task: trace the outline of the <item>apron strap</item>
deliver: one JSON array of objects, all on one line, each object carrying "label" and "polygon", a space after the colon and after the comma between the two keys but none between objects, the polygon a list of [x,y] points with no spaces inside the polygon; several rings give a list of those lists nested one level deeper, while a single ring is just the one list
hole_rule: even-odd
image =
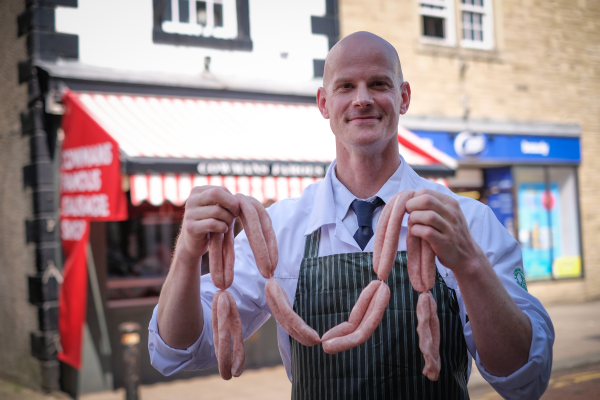
[{"label": "apron strap", "polygon": [[313,258],[318,257],[319,248],[320,240],[320,234],[321,230],[319,228],[307,236],[306,237],[305,243],[304,258]]}]

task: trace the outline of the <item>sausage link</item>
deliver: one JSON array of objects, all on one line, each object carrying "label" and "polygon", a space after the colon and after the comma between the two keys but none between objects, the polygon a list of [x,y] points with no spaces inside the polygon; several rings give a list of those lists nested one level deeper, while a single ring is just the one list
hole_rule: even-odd
[{"label": "sausage link", "polygon": [[353,348],[363,343],[369,339],[377,327],[380,323],[386,308],[389,302],[390,294],[389,287],[383,281],[378,289],[376,294],[372,300],[370,307],[372,311],[366,315],[358,329],[351,334],[341,337],[337,337],[323,342],[323,348],[326,353],[333,354]]},{"label": "sausage link", "polygon": [[234,377],[239,377],[243,373],[245,366],[245,351],[243,341],[243,330],[242,323],[234,297],[228,292],[224,292],[228,298],[230,307],[230,313],[229,317],[231,333],[233,340],[233,352],[231,372]]},{"label": "sausage link", "polygon": [[406,202],[414,196],[414,191],[407,190],[400,193],[393,206],[393,208],[389,218],[389,222],[385,233],[385,237],[379,262],[377,274],[380,280],[384,281],[387,279],[392,268],[398,251],[398,245],[402,222],[404,215],[406,212]]},{"label": "sausage link", "polygon": [[218,322],[218,335],[219,344],[218,357],[219,371],[221,376],[224,380],[228,380],[232,378],[231,370],[232,364],[231,330],[230,329],[230,306],[228,297],[225,294],[218,297],[218,312],[217,316]]},{"label": "sausage link", "polygon": [[212,319],[213,335],[213,339],[215,350],[215,354],[218,360],[218,345],[219,341],[218,336],[218,297],[224,292],[221,290],[215,292],[212,303]]},{"label": "sausage link", "polygon": [[264,236],[271,264],[270,279],[273,275],[278,263],[278,250],[276,236],[273,229],[271,219],[268,213],[262,204],[256,199],[252,197],[248,197],[256,209],[259,219],[263,235]]},{"label": "sausage link", "polygon": [[209,269],[214,285],[220,289],[226,289],[224,278],[223,259],[223,244],[224,238],[223,234],[217,233],[210,233],[209,244]]},{"label": "sausage link", "polygon": [[436,274],[437,268],[435,262],[435,255],[429,243],[425,240],[421,238],[421,263],[420,268],[421,274],[421,280],[424,286],[425,291],[428,291],[432,289],[435,283]]},{"label": "sausage link", "polygon": [[422,255],[421,251],[422,241],[419,237],[411,235],[411,227],[410,224],[407,233],[407,268],[410,282],[415,290],[422,293],[427,291],[423,283],[421,275]]},{"label": "sausage link", "polygon": [[235,261],[234,240],[234,227],[235,219],[229,227],[228,231],[224,234],[222,258],[223,260],[224,282],[225,288],[231,287],[234,277],[234,265]]},{"label": "sausage link", "polygon": [[[437,381],[441,366],[439,355],[439,321],[437,318],[435,302],[429,293],[420,293],[417,305],[417,315],[418,323],[417,330],[419,337],[419,347],[424,356],[425,366],[422,373],[432,381]],[[432,330],[432,324],[435,328],[436,324],[431,322],[434,317],[437,322],[437,334],[436,332],[438,347],[436,352],[434,345],[434,334]]]},{"label": "sausage link", "polygon": [[375,279],[374,281],[370,282],[368,286],[364,288],[359,297],[350,314],[348,321],[334,327],[326,332],[320,340],[324,341],[337,337],[345,336],[356,330],[363,319],[372,301],[372,299],[382,282]]},{"label": "sausage link", "polygon": [[397,200],[398,194],[397,194],[392,197],[384,207],[379,218],[377,226],[376,231],[374,242],[373,263],[373,268],[375,273],[378,273],[379,262],[385,239],[385,236],[389,222],[389,218],[393,208],[395,201]]},{"label": "sausage link", "polygon": [[317,332],[306,324],[304,320],[294,312],[286,293],[275,279],[270,279],[265,286],[265,291],[268,303],[276,319],[288,334],[293,337],[299,342],[308,347],[314,346],[322,341]]},{"label": "sausage link", "polygon": [[241,211],[240,217],[244,226],[245,231],[258,268],[262,276],[267,279],[271,278],[271,274],[272,268],[268,249],[262,230],[259,217],[255,207],[252,204],[248,197],[239,193],[235,195],[239,200]]}]

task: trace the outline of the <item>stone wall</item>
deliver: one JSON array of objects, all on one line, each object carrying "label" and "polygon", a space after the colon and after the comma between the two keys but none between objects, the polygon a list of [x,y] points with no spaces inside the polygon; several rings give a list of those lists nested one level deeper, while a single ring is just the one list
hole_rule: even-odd
[{"label": "stone wall", "polygon": [[0,375],[23,385],[36,388],[41,385],[41,371],[39,361],[31,356],[29,332],[37,330],[37,308],[28,303],[27,276],[35,274],[34,256],[34,246],[25,242],[24,220],[32,214],[31,203],[31,193],[23,188],[22,167],[29,163],[29,139],[21,135],[19,113],[27,107],[27,86],[18,84],[17,63],[27,58],[25,37],[17,38],[17,15],[25,10],[25,1],[16,1],[0,1],[0,227],[0,352],[2,360],[0,364]]},{"label": "stone wall", "polygon": [[[470,118],[519,121],[534,121],[552,123],[578,123],[582,129],[581,145],[583,161],[579,170],[579,180],[585,279],[557,282],[531,283],[530,290],[546,302],[581,301],[600,298],[600,210],[600,46],[600,2],[591,0],[494,0],[495,49],[491,51],[465,49],[422,44],[420,40],[420,20],[417,0],[339,0],[341,36],[360,30],[371,31],[389,40],[398,50],[403,66],[404,76],[411,84],[413,96],[408,115],[463,117],[467,98]],[[456,12],[457,29],[461,28],[459,11]],[[456,11],[460,0],[456,0]]]}]

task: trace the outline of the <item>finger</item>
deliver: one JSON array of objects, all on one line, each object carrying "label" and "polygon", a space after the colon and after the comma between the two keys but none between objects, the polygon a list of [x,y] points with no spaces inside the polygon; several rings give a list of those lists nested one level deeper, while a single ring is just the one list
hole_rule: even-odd
[{"label": "finger", "polygon": [[194,187],[186,203],[186,207],[197,206],[217,205],[217,204],[226,209],[236,218],[240,213],[239,202],[234,195],[231,194],[225,187],[211,186]]},{"label": "finger", "polygon": [[412,236],[418,237],[425,240],[429,243],[436,254],[440,254],[438,250],[443,244],[446,240],[445,235],[435,229],[431,227],[426,225],[414,224],[408,228]]},{"label": "finger", "polygon": [[446,207],[440,200],[435,197],[428,194],[423,194],[419,196],[415,195],[413,198],[407,202],[406,206],[409,213],[419,210],[431,210],[436,212],[445,218],[451,213]]},{"label": "finger", "polygon": [[224,208],[219,205],[209,205],[207,206],[187,207],[185,214],[185,218],[189,220],[217,219],[222,221],[229,225],[233,222],[235,218],[228,210]]},{"label": "finger", "polygon": [[429,210],[416,210],[411,213],[409,217],[409,227],[415,224],[417,224],[429,226],[441,232],[446,232],[448,227],[448,222],[441,217],[437,212]]},{"label": "finger", "polygon": [[443,204],[445,205],[458,206],[458,203],[456,199],[446,194],[430,189],[421,189],[416,193],[415,197],[421,195],[430,195],[434,197]]},{"label": "finger", "polygon": [[223,234],[227,232],[229,228],[225,222],[216,219],[208,219],[196,221],[185,221],[185,229],[187,233],[195,237],[199,237],[204,236],[210,233],[221,233]]}]

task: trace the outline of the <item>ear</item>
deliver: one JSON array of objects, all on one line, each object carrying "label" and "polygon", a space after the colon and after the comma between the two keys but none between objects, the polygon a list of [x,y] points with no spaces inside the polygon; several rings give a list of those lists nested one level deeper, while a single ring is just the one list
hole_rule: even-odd
[{"label": "ear", "polygon": [[326,96],[325,90],[322,86],[318,89],[317,96],[317,105],[322,115],[325,119],[329,119],[330,117],[328,110],[327,111]]},{"label": "ear", "polygon": [[401,85],[401,95],[402,101],[400,109],[400,113],[401,115],[405,114],[408,110],[410,104],[411,96],[411,91],[410,84],[407,82],[403,82]]}]

